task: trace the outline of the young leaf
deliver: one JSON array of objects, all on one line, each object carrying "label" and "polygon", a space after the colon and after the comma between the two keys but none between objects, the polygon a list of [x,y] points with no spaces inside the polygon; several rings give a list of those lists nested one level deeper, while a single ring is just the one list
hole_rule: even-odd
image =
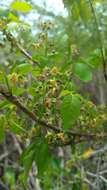
[{"label": "young leaf", "polygon": [[72,127],[72,125],[77,119],[80,114],[80,105],[81,103],[79,97],[76,95],[69,95],[65,96],[62,103],[60,112],[61,112],[62,125],[64,129],[67,129]]},{"label": "young leaf", "polygon": [[31,11],[32,8],[31,5],[30,6],[27,2],[15,1],[11,3],[10,8],[13,10],[18,11],[23,13],[27,13],[27,12]]},{"label": "young leaf", "polygon": [[90,68],[87,64],[81,63],[76,63],[74,66],[74,72],[77,77],[84,82],[87,82],[92,80],[92,72]]}]

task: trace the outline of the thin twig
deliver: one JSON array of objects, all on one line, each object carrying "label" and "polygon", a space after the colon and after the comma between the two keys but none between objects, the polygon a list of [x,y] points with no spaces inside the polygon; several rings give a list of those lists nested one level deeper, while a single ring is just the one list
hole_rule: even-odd
[{"label": "thin twig", "polygon": [[1,187],[0,188],[2,188],[6,190],[10,190],[9,189],[0,179],[0,183]]},{"label": "thin twig", "polygon": [[103,146],[105,147],[99,149],[99,150],[94,151],[90,156],[89,158],[92,157],[103,154],[103,153],[107,151],[107,145]]},{"label": "thin twig", "polygon": [[91,184],[93,183],[86,178],[84,178],[83,181],[88,184],[88,185],[94,189],[97,189],[95,185],[93,184]]},{"label": "thin twig", "polygon": [[99,171],[99,174],[95,174],[91,172],[86,172],[87,175],[93,178],[97,178],[98,177],[103,181],[106,183],[107,183],[107,179],[105,179],[101,174],[100,176],[101,173]]},{"label": "thin twig", "polygon": [[6,151],[5,153],[0,156],[0,161],[1,161],[7,157],[8,157],[8,154],[9,156],[12,152],[13,151],[9,152]]},{"label": "thin twig", "polygon": [[16,39],[11,35],[13,34],[8,33],[5,31],[3,31],[9,41],[17,47],[21,53],[35,65],[39,65],[40,64],[39,61],[38,61],[34,59],[33,58],[30,54],[29,52],[28,54],[28,51],[24,49],[21,45],[21,44],[18,43]]},{"label": "thin twig", "polygon": [[22,150],[20,144],[17,139],[15,135],[11,134],[12,137],[14,142],[15,147],[17,150],[20,155],[22,152]]},{"label": "thin twig", "polygon": [[103,170],[98,173],[102,175],[104,174],[107,174],[107,170]]},{"label": "thin twig", "polygon": [[16,45],[22,54],[26,57],[31,61],[32,61],[32,63],[36,64],[34,65],[39,65],[40,63],[36,60],[34,60],[30,54],[18,43],[16,41]]}]

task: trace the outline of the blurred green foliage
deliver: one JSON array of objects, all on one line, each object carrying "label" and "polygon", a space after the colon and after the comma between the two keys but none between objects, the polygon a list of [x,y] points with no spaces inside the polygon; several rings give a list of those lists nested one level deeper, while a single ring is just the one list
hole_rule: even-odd
[{"label": "blurred green foliage", "polygon": [[[81,85],[88,85],[91,81],[93,84],[93,75],[101,69],[103,74],[103,57],[106,58],[106,50],[107,42],[106,38],[107,30],[106,24],[107,14],[106,12],[107,4],[106,0],[96,0],[92,1],[82,0],[63,0],[63,4],[67,11],[67,15],[57,15],[43,7],[38,5],[31,1],[13,1],[5,10],[0,7],[0,55],[1,59],[0,66],[0,85],[6,86],[10,97],[7,94],[7,101],[5,97],[0,96],[0,141],[4,140],[4,131],[10,131],[20,138],[21,142],[25,147],[21,156],[19,164],[23,169],[20,173],[17,180],[17,186],[15,180],[15,172],[8,167],[4,173],[3,181],[8,184],[11,189],[19,188],[27,189],[27,179],[32,168],[33,163],[36,163],[37,169],[36,177],[40,180],[40,185],[43,190],[70,190],[88,190],[91,186],[84,180],[86,172],[81,169],[83,160],[89,157],[94,151],[88,151],[84,156],[85,147],[91,147],[90,141],[96,142],[104,144],[107,118],[106,106],[100,105],[95,105],[88,96],[82,96],[79,92]],[[24,109],[21,110],[18,102],[14,103],[11,98],[14,95],[30,112],[35,114],[38,122],[34,122],[29,116],[24,113]],[[63,155],[63,158],[58,155],[58,147],[66,145],[70,146],[70,152],[68,156]],[[29,14],[34,13],[31,24],[29,21]],[[33,19],[37,14],[40,15],[39,20]],[[52,126],[55,130],[50,127],[46,129],[47,125]],[[26,146],[26,140],[29,140],[29,144]],[[41,121],[44,122],[43,127]],[[2,95],[2,89],[0,89]],[[103,82],[105,82],[103,77]]]}]

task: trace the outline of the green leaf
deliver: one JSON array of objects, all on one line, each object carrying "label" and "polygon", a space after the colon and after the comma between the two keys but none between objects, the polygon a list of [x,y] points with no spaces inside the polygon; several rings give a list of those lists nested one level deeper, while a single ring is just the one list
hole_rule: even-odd
[{"label": "green leaf", "polygon": [[5,136],[4,129],[5,119],[3,115],[1,115],[0,118],[0,142],[2,142],[3,141]]},{"label": "green leaf", "polygon": [[35,158],[35,153],[34,148],[31,150],[30,150],[29,154],[25,156],[23,162],[25,169],[25,180],[26,180],[30,170],[32,166],[32,164]]},{"label": "green leaf", "polygon": [[18,88],[17,86],[13,86],[12,89],[12,93],[13,91],[14,95],[18,96],[21,95],[26,92],[26,89],[22,88]]},{"label": "green leaf", "polygon": [[38,169],[38,175],[42,175],[44,172],[45,171],[48,169],[50,157],[48,150],[48,145],[46,141],[42,138],[37,138],[31,143],[33,144],[30,144],[22,154],[21,159],[22,163],[24,164],[26,175],[27,176],[32,165],[33,161],[35,161]]},{"label": "green leaf", "polygon": [[87,22],[90,18],[91,14],[90,8],[87,3],[83,1],[79,1],[79,4],[77,1],[78,10],[79,8],[79,13],[83,21]]},{"label": "green leaf", "polygon": [[[39,56],[39,58],[38,59],[41,64],[40,63],[40,68],[43,68],[47,66],[49,62],[49,59],[48,58],[44,56],[43,58],[43,56]],[[34,59],[35,59],[35,58],[34,57]]]},{"label": "green leaf", "polygon": [[99,49],[96,49],[89,57],[87,60],[87,63],[94,69],[98,69],[100,67],[102,63],[101,58],[102,60],[101,56],[100,51]]},{"label": "green leaf", "polygon": [[0,8],[0,16],[1,18],[6,17],[8,17],[9,11],[10,10],[5,9],[7,10],[3,9]]},{"label": "green leaf", "polygon": [[35,159],[35,139],[23,152],[20,158],[20,160],[23,165],[25,170],[24,169],[23,178],[25,179],[23,179],[25,183],[27,179],[27,177],[32,166],[32,164]]},{"label": "green leaf", "polygon": [[9,184],[11,186],[13,186],[15,183],[15,174],[13,170],[11,169],[6,169],[5,173],[4,174],[4,178],[5,182]]},{"label": "green leaf", "polygon": [[13,10],[18,11],[24,13],[26,13],[32,10],[31,4],[30,6],[27,2],[17,1],[15,1],[11,3],[10,8]]},{"label": "green leaf", "polygon": [[13,133],[17,134],[26,133],[26,130],[20,126],[20,125],[13,121],[10,122],[11,128],[10,129]]},{"label": "green leaf", "polygon": [[61,110],[60,108],[62,123],[62,127],[65,129],[71,128],[73,123],[77,120],[79,115],[80,115],[80,108],[81,104],[80,99],[77,95],[68,95],[66,96],[65,96],[61,105]]},{"label": "green leaf", "polygon": [[48,149],[48,145],[46,141],[42,139],[39,139],[38,143],[36,145],[35,160],[37,165],[38,171],[38,175],[42,175],[44,172],[44,171],[48,170],[49,163],[50,157]]},{"label": "green leaf", "polygon": [[30,72],[31,70],[32,72],[32,65],[29,63],[24,63],[19,65],[15,68],[15,72],[16,71],[20,74],[26,74]]},{"label": "green leaf", "polygon": [[10,103],[6,100],[2,101],[0,103],[0,109],[2,109],[6,108],[10,106]]},{"label": "green leaf", "polygon": [[90,68],[87,64],[83,63],[76,63],[74,66],[74,73],[78,78],[84,82],[87,82],[92,80],[92,72]]},{"label": "green leaf", "polygon": [[10,12],[8,16],[8,19],[14,22],[19,22],[19,18],[17,16]]},{"label": "green leaf", "polygon": [[71,94],[71,91],[67,90],[62,90],[60,94],[60,97],[62,97],[66,95]]}]

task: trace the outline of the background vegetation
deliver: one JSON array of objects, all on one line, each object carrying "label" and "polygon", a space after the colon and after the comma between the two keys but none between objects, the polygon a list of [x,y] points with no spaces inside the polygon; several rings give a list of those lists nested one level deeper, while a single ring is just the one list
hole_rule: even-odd
[{"label": "background vegetation", "polygon": [[107,186],[107,147],[106,143],[107,135],[107,131],[106,127],[107,123],[107,102],[106,98],[107,92],[106,88],[107,84],[106,63],[107,45],[107,41],[106,37],[107,33],[107,4],[106,0],[63,0],[64,12],[59,14],[46,7],[46,1],[43,5],[32,0],[18,1],[7,2],[3,7],[3,1],[0,2],[0,96],[0,188],[12,190],[93,190],[106,190]]}]

